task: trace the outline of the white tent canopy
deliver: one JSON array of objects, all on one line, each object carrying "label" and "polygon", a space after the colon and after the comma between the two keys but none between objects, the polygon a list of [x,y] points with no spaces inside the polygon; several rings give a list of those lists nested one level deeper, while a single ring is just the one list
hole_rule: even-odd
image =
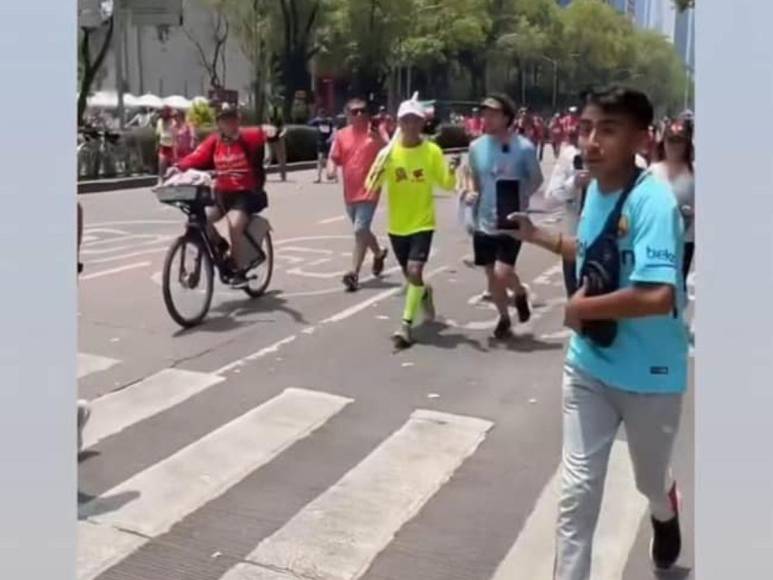
[{"label": "white tent canopy", "polygon": [[163,104],[174,109],[183,110],[189,110],[192,106],[192,101],[191,101],[184,97],[179,95],[173,95],[163,99]]},{"label": "white tent canopy", "polygon": [[159,97],[155,95],[151,94],[145,94],[138,98],[136,104],[137,107],[149,108],[154,109],[159,109],[163,108],[164,104],[163,100]]},{"label": "white tent canopy", "polygon": [[116,92],[112,91],[100,91],[95,93],[87,99],[87,106],[94,108],[116,108],[118,105],[118,97]]}]

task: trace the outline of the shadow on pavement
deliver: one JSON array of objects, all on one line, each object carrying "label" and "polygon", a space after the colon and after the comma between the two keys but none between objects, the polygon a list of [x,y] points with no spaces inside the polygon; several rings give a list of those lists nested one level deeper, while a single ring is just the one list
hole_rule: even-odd
[{"label": "shadow on pavement", "polygon": [[505,349],[510,351],[530,353],[533,352],[563,350],[564,346],[562,343],[539,341],[531,334],[526,334],[520,335],[516,334],[512,337],[504,340],[499,340],[489,336],[488,343],[490,349]]},{"label": "shadow on pavement", "polygon": [[200,325],[191,329],[181,329],[172,336],[177,337],[198,332],[210,332],[221,333],[233,331],[239,328],[256,324],[255,320],[242,320],[239,316],[249,316],[264,313],[283,313],[289,315],[297,324],[309,325],[301,312],[287,306],[287,300],[283,299],[280,291],[271,291],[260,297],[252,299],[246,296],[220,303],[211,310],[208,318]]},{"label": "shadow on pavement", "polygon": [[461,346],[468,346],[479,352],[489,352],[480,342],[471,338],[467,335],[458,332],[444,333],[452,327],[442,322],[436,321],[430,323],[426,323],[416,329],[415,335],[417,340],[422,344],[444,349],[455,349]]},{"label": "shadow on pavement", "polygon": [[[99,497],[98,502],[88,506],[89,509],[79,510],[78,517],[79,520],[84,520],[88,518],[103,515],[117,510],[140,497],[140,493],[136,491],[128,491],[113,496]],[[78,499],[79,504],[87,504],[97,498],[78,492]]]},{"label": "shadow on pavement", "polygon": [[678,566],[666,571],[654,571],[654,577],[660,580],[686,580],[691,577],[692,569]]}]

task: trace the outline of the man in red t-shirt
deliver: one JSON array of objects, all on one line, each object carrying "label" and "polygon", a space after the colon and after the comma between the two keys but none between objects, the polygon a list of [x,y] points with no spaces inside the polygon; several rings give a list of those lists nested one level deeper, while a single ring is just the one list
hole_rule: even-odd
[{"label": "man in red t-shirt", "polygon": [[[207,209],[207,216],[211,225],[226,216],[231,244],[231,265],[234,271],[232,285],[237,288],[247,286],[247,280],[243,269],[246,265],[243,233],[249,224],[252,215],[260,212],[269,204],[264,189],[263,156],[266,136],[260,128],[242,129],[238,109],[228,104],[218,106],[217,117],[217,131],[201,143],[195,151],[178,162],[175,170],[184,171],[191,169],[206,170],[214,169],[216,176],[214,187],[216,205]],[[212,226],[209,232],[220,245],[225,244]]]},{"label": "man in red t-shirt", "polygon": [[466,119],[464,123],[465,131],[471,141],[481,136],[483,132],[483,120],[477,107],[472,109],[472,116]]},{"label": "man in red t-shirt", "polygon": [[328,179],[336,177],[336,167],[342,167],[346,210],[354,226],[355,240],[352,270],[343,277],[343,283],[349,293],[358,290],[360,272],[367,250],[370,249],[374,257],[372,270],[374,276],[381,276],[388,250],[380,248],[377,238],[371,231],[371,225],[379,199],[378,192],[370,193],[365,186],[367,175],[379,152],[387,143],[385,136],[371,121],[365,101],[358,99],[351,99],[346,106],[348,126],[336,133],[327,165]]}]

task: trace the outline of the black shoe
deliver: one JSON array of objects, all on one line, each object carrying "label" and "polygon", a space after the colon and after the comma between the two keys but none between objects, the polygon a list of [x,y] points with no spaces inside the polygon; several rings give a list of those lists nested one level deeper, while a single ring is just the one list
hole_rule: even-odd
[{"label": "black shoe", "polygon": [[235,289],[243,289],[247,287],[249,282],[244,272],[239,272],[234,274],[230,281],[231,287]]},{"label": "black shoe", "polygon": [[531,312],[526,291],[520,294],[516,294],[514,301],[515,305],[518,315],[519,322],[524,323],[528,322],[531,317]]},{"label": "black shoe", "polygon": [[380,277],[384,270],[385,262],[388,255],[388,249],[383,249],[379,256],[375,256],[373,262],[372,272],[375,277]]},{"label": "black shoe", "polygon": [[504,340],[512,337],[512,325],[511,321],[509,317],[501,317],[494,331],[494,338],[498,340]]},{"label": "black shoe", "polygon": [[359,286],[358,281],[358,277],[356,273],[350,272],[345,275],[342,279],[342,282],[346,288],[346,292],[356,292]]},{"label": "black shoe", "polygon": [[216,243],[217,250],[220,256],[226,257],[230,249],[229,243],[225,239],[221,237]]},{"label": "black shoe", "polygon": [[653,529],[653,536],[650,550],[651,554],[651,558],[656,568],[660,570],[668,570],[675,564],[679,557],[681,550],[681,536],[679,520],[677,492],[676,484],[675,483],[668,495],[671,502],[675,515],[672,519],[664,522],[659,521],[651,517]]}]

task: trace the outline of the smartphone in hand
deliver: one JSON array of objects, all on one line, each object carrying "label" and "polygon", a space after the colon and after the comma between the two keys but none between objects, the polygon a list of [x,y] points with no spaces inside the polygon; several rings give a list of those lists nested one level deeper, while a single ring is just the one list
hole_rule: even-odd
[{"label": "smartphone in hand", "polygon": [[496,183],[496,195],[497,225],[498,229],[505,230],[513,230],[518,229],[518,224],[508,219],[509,215],[520,212],[519,181],[515,179],[499,179]]}]

